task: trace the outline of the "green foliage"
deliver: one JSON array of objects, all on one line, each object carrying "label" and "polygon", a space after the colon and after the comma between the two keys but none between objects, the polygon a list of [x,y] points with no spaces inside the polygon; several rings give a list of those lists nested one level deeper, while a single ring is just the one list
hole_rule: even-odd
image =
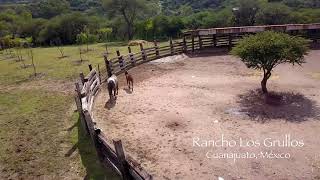
[{"label": "green foliage", "polygon": [[34,46],[46,45],[50,45],[50,42],[58,38],[61,38],[61,44],[75,44],[77,35],[84,31],[84,27],[88,28],[86,33],[93,35],[91,39],[99,42],[112,41],[121,41],[134,38],[151,40],[156,39],[166,39],[171,36],[175,38],[180,36],[181,31],[188,29],[207,28],[235,26],[295,23],[318,23],[320,16],[319,4],[318,0],[276,0],[272,1],[262,0],[209,0],[201,1],[179,0],[172,1],[166,0],[104,0],[101,2],[98,0],[45,0],[21,6],[14,4],[0,8],[0,37],[8,36],[21,38],[32,37]]},{"label": "green foliage", "polygon": [[98,40],[101,42],[108,41],[112,32],[113,32],[112,28],[102,28],[97,31],[98,36]]},{"label": "green foliage", "polygon": [[298,37],[290,36],[286,34],[268,31],[246,37],[239,41],[239,42],[232,50],[232,54],[237,56],[241,58],[241,59],[248,68],[263,70],[264,76],[262,83],[262,88],[263,92],[267,93],[266,85],[267,81],[270,77],[272,71],[277,65],[285,63],[289,63],[293,65],[297,64],[300,65],[304,62],[304,57],[308,51],[308,41],[302,38]]},{"label": "green foliage", "polygon": [[269,3],[264,5],[259,13],[258,12],[257,19],[257,23],[260,24],[266,24],[270,25],[279,24],[284,24],[292,22],[292,13],[291,9],[287,6],[283,4],[277,3]]},{"label": "green foliage", "polygon": [[303,60],[308,50],[308,41],[300,37],[296,37],[281,33],[267,31],[256,35],[252,35],[244,38],[240,40],[238,44],[233,48],[232,53],[240,57],[242,61],[246,64],[248,68],[259,69],[271,70],[279,64],[286,63],[297,64],[301,65],[304,61]]},{"label": "green foliage", "polygon": [[146,10],[147,6],[147,1],[145,0],[120,0],[122,1],[114,0],[104,0],[103,3],[104,8],[110,13],[117,14],[121,15],[126,23],[127,27],[127,35],[129,40],[131,40],[132,39],[134,34],[133,30],[134,24],[138,16],[140,15]]},{"label": "green foliage", "polygon": [[46,25],[41,31],[39,35],[38,40],[39,43],[50,44],[51,41],[60,37],[62,44],[72,44],[76,43],[76,38],[77,34],[81,33],[84,29],[88,23],[88,19],[82,15],[78,13],[73,13],[71,14],[67,14],[62,16],[58,16],[53,19],[49,22]]},{"label": "green foliage", "polygon": [[218,11],[204,11],[197,13],[191,15],[183,18],[184,23],[187,29],[210,28],[217,27],[223,27],[230,26],[232,25],[232,21],[233,15],[231,11],[232,10],[225,9],[224,10]]},{"label": "green foliage", "polygon": [[79,44],[86,44],[93,43],[97,42],[97,36],[92,34],[82,33],[81,33],[77,35],[76,42]]},{"label": "green foliage", "polygon": [[237,8],[233,8],[235,21],[235,25],[240,26],[251,26],[255,24],[256,16],[257,13],[259,12],[260,8],[261,5],[259,1],[255,0],[241,0],[239,1],[239,5]]},{"label": "green foliage", "polygon": [[31,5],[31,8],[30,8],[34,17],[39,17],[48,19],[61,14],[69,12],[70,6],[68,2],[69,1],[63,0],[43,0],[45,1],[41,1],[38,3]]}]

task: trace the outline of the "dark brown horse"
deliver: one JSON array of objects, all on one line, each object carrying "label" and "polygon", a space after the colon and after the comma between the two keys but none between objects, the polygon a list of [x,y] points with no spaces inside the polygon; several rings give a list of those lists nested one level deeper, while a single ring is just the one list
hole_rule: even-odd
[{"label": "dark brown horse", "polygon": [[112,93],[113,95],[116,100],[116,95],[118,95],[118,81],[116,75],[113,75],[107,79],[107,84],[109,95],[110,101],[112,98]]}]

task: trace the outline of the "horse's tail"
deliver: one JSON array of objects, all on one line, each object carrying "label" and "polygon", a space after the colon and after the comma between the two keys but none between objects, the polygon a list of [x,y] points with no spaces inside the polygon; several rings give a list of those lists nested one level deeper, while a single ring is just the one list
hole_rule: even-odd
[{"label": "horse's tail", "polygon": [[108,81],[108,85],[107,83],[109,95],[111,95],[112,94],[112,90],[115,89],[115,82],[113,81]]}]

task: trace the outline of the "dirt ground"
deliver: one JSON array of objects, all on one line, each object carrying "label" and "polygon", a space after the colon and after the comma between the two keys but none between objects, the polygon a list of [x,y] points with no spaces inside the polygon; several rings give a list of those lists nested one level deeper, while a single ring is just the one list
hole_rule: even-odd
[{"label": "dirt ground", "polygon": [[126,152],[142,163],[143,167],[157,179],[216,179],[220,178],[229,179],[320,179],[320,142],[319,138],[320,122],[320,50],[313,50],[306,59],[307,63],[301,66],[282,65],[276,68],[271,79],[268,83],[268,88],[273,96],[266,98],[259,93],[261,74],[253,70],[248,70],[239,59],[222,53],[217,53],[213,56],[205,53],[182,58],[168,59],[148,63],[130,70],[135,80],[133,93],[126,89],[123,76],[120,76],[120,90],[116,103],[107,102],[108,98],[105,86],[97,98],[94,110],[94,115],[98,125],[109,139],[120,138],[124,145]]}]

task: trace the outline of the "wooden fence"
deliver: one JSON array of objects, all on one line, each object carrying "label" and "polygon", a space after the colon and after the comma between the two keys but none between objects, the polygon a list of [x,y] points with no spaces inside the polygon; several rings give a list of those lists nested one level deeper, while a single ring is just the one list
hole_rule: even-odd
[{"label": "wooden fence", "polygon": [[128,55],[121,55],[119,50],[117,53],[117,57],[110,59],[104,55],[107,72],[113,74],[121,74],[125,69],[129,69],[133,67],[142,63],[165,57],[183,53],[192,52],[206,48],[219,47],[226,47],[230,48],[236,44],[243,37],[249,34],[257,33],[262,31],[271,30],[289,33],[289,34],[303,37],[308,38],[314,41],[318,41],[320,38],[320,24],[291,24],[289,25],[281,25],[259,26],[237,27],[223,28],[201,29],[193,31],[189,31],[185,32],[182,40],[173,41],[171,38],[168,45],[159,47],[157,42],[154,42],[154,47],[145,48],[140,43],[140,52],[132,53],[131,48],[132,47],[128,47]]},{"label": "wooden fence", "polygon": [[80,77],[80,81],[75,84],[76,88],[76,92],[75,99],[77,107],[77,111],[79,112],[81,124],[85,131],[91,138],[93,142],[97,152],[100,162],[107,168],[112,168],[116,172],[124,179],[128,179],[147,180],[152,179],[152,176],[147,173],[136,160],[135,160],[127,154],[125,154],[122,144],[121,140],[112,140],[113,142],[114,148],[107,143],[107,138],[101,130],[97,127],[93,116],[92,109],[95,99],[96,95],[99,93],[101,85],[101,76],[99,72],[90,65],[89,66],[90,73],[85,77],[81,72]]},{"label": "wooden fence", "polygon": [[[129,69],[143,63],[164,57],[185,53],[194,52],[205,48],[220,47],[228,47],[230,48],[238,42],[245,35],[254,33],[251,26],[247,32],[241,32],[245,30],[225,28],[225,30],[217,29],[202,30],[186,32],[182,40],[176,41],[170,40],[168,45],[159,47],[156,41],[153,47],[145,48],[140,43],[140,52],[132,54],[131,47],[128,47],[128,55],[121,55],[119,50],[117,53],[117,57],[109,60],[107,55],[104,56],[105,62],[105,68],[100,69],[99,64],[97,70],[90,65],[89,66],[90,73],[86,76],[82,73],[80,73],[80,81],[75,84],[76,88],[76,92],[75,100],[77,105],[77,109],[80,115],[80,119],[82,126],[91,138],[96,148],[99,159],[105,167],[111,168],[116,172],[124,179],[132,179],[143,180],[152,179],[152,176],[145,171],[137,161],[124,152],[121,140],[112,140],[113,144],[113,147],[107,143],[107,137],[96,125],[92,112],[92,108],[96,97],[100,90],[101,84],[112,74],[120,74]],[[303,36],[315,40],[319,40],[319,35],[315,35],[312,31],[319,30],[320,25],[303,25],[305,26],[298,25],[292,26],[291,29],[305,27],[304,31],[288,31],[289,34]],[[267,30],[273,29],[270,27],[263,27]],[[220,33],[224,31],[227,33]]]}]

